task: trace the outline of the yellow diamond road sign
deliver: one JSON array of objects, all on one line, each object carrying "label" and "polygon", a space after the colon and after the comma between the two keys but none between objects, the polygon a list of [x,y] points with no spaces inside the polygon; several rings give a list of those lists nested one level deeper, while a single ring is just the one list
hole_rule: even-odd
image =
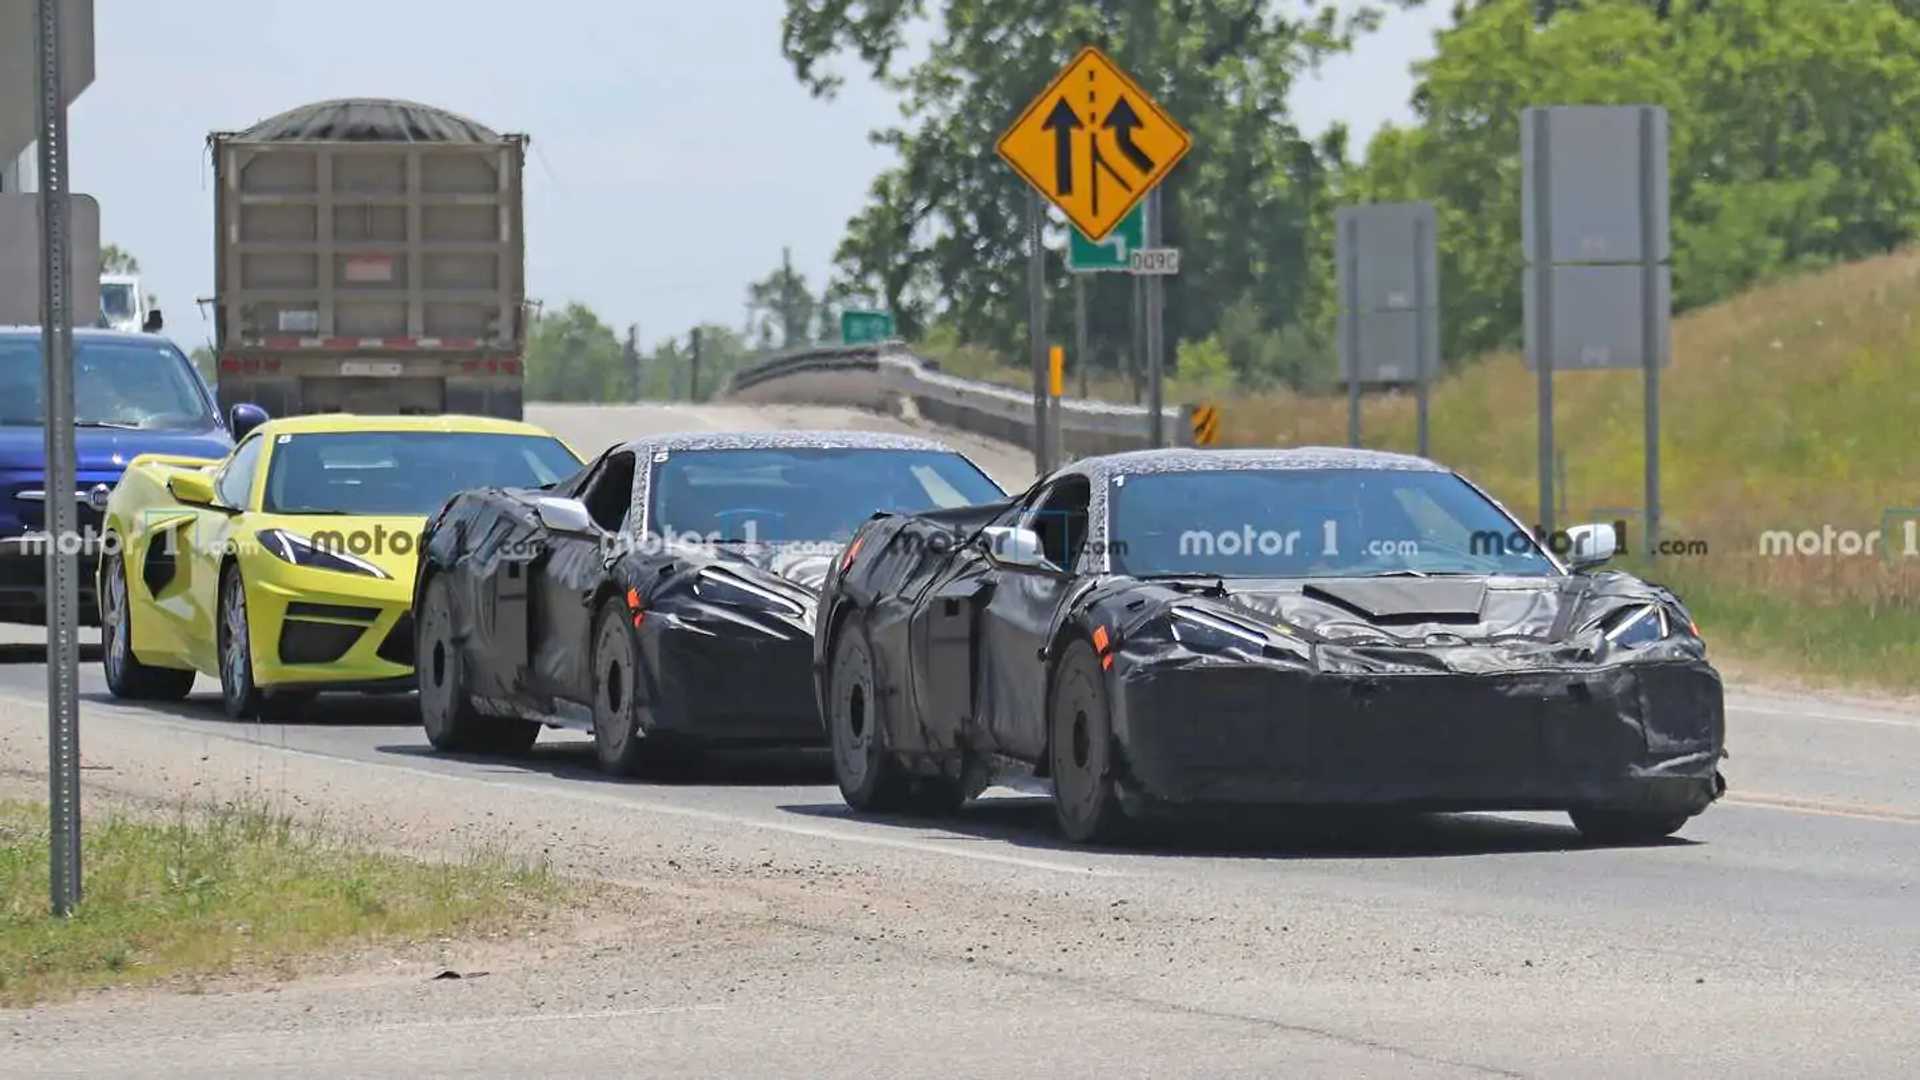
[{"label": "yellow diamond road sign", "polygon": [[1091,241],[1100,242],[1188,151],[1192,138],[1102,51],[1088,45],[1036,97],[1000,139],[996,150],[1016,171],[1062,211]]}]

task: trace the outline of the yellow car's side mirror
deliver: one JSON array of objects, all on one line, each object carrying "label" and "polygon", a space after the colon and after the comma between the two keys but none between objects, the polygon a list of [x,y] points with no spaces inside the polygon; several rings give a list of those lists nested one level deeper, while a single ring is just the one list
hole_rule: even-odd
[{"label": "yellow car's side mirror", "polygon": [[175,498],[185,504],[211,506],[215,501],[215,490],[212,476],[206,473],[197,471],[183,471],[174,473],[168,481],[169,489]]}]

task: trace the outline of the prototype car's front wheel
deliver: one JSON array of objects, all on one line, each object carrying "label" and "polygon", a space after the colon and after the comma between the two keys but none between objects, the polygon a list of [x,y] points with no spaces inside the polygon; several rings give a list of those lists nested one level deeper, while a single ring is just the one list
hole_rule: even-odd
[{"label": "prototype car's front wheel", "polygon": [[1054,806],[1060,829],[1069,840],[1078,843],[1104,843],[1121,839],[1127,823],[1114,780],[1110,712],[1102,668],[1090,643],[1078,639],[1067,646],[1055,674],[1050,701],[1050,766],[1055,788]]},{"label": "prototype car's front wheel", "polygon": [[155,700],[179,700],[189,695],[195,680],[195,671],[151,666],[140,662],[131,649],[131,630],[130,591],[121,557],[115,554],[107,557],[101,576],[100,608],[104,674],[109,691],[117,698]]},{"label": "prototype car's front wheel", "polygon": [[1581,809],[1568,812],[1573,824],[1585,839],[1593,842],[1615,844],[1648,843],[1667,838],[1681,829],[1689,818],[1689,814],[1593,809]]},{"label": "prototype car's front wheel", "polygon": [[445,578],[436,575],[428,580],[416,631],[416,674],[423,727],[431,745],[442,752],[525,753],[538,738],[538,723],[484,716],[473,705],[465,672],[463,655],[455,639],[450,590]]},{"label": "prototype car's front wheel", "polygon": [[290,723],[300,719],[314,695],[306,692],[272,691],[261,688],[254,679],[245,586],[238,563],[230,563],[221,575],[216,640],[224,709],[233,719],[254,719],[266,723]]},{"label": "prototype car's front wheel", "polygon": [[637,698],[641,685],[638,645],[628,609],[612,599],[602,605],[596,624],[592,656],[594,689],[593,732],[597,759],[603,771],[620,776],[633,776],[641,769],[646,750],[647,737],[640,727]]}]

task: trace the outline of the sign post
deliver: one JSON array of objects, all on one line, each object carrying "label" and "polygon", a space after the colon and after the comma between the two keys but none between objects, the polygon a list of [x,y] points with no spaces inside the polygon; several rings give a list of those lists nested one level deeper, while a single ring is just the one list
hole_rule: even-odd
[{"label": "sign post", "polygon": [[69,916],[81,898],[81,848],[77,695],[79,550],[71,546],[78,538],[76,501],[67,495],[75,490],[75,463],[70,252],[66,107],[61,46],[61,3],[57,0],[37,0],[34,39],[37,46],[37,141],[41,189],[42,339],[46,400],[45,433],[46,487],[45,572],[48,640],[47,675],[50,767],[50,829],[51,909],[57,916]]},{"label": "sign post", "polygon": [[[1044,273],[1041,246],[1041,197],[1053,203],[1092,244],[1102,243],[1143,200],[1150,200],[1145,222],[1146,246],[1157,247],[1159,184],[1191,147],[1191,137],[1143,89],[1098,48],[1083,47],[1017,117],[995,145],[1000,156],[1031,186],[1030,211],[1029,302],[1034,394],[1036,459],[1044,475],[1052,459],[1045,434]],[[1157,276],[1146,283],[1146,357],[1150,386],[1150,432],[1154,446],[1165,445],[1160,397],[1162,289]],[[1177,271],[1177,254],[1171,267],[1159,273]],[[1128,251],[1130,270],[1136,253]]]},{"label": "sign post", "polygon": [[1523,240],[1528,266],[1525,281],[1527,358],[1539,377],[1539,468],[1541,529],[1552,532],[1556,508],[1552,378],[1557,369],[1639,368],[1645,379],[1645,543],[1650,558],[1657,552],[1660,527],[1659,436],[1659,369],[1669,362],[1671,294],[1667,114],[1663,107],[1643,106],[1559,106],[1524,109],[1522,116]]},{"label": "sign post", "polygon": [[1047,399],[1045,393],[1046,361],[1046,325],[1044,271],[1044,251],[1042,241],[1043,206],[1039,192],[1029,192],[1028,209],[1028,237],[1029,253],[1028,284],[1029,332],[1033,387],[1033,446],[1036,474],[1044,478],[1051,470],[1047,433]]},{"label": "sign post", "polygon": [[1428,398],[1432,375],[1438,368],[1438,310],[1434,207],[1421,201],[1341,207],[1336,213],[1336,273],[1340,302],[1340,368],[1348,383],[1349,445],[1361,445],[1359,404],[1362,384],[1413,384],[1416,393],[1419,454],[1429,454]]}]

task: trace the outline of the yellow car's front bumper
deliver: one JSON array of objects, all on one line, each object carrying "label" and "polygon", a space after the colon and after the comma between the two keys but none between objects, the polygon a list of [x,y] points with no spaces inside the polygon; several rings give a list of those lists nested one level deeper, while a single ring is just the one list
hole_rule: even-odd
[{"label": "yellow car's front bumper", "polygon": [[412,574],[383,578],[292,565],[262,551],[242,556],[242,577],[246,585],[249,640],[255,682],[261,687],[403,689],[411,685],[413,674]]}]

